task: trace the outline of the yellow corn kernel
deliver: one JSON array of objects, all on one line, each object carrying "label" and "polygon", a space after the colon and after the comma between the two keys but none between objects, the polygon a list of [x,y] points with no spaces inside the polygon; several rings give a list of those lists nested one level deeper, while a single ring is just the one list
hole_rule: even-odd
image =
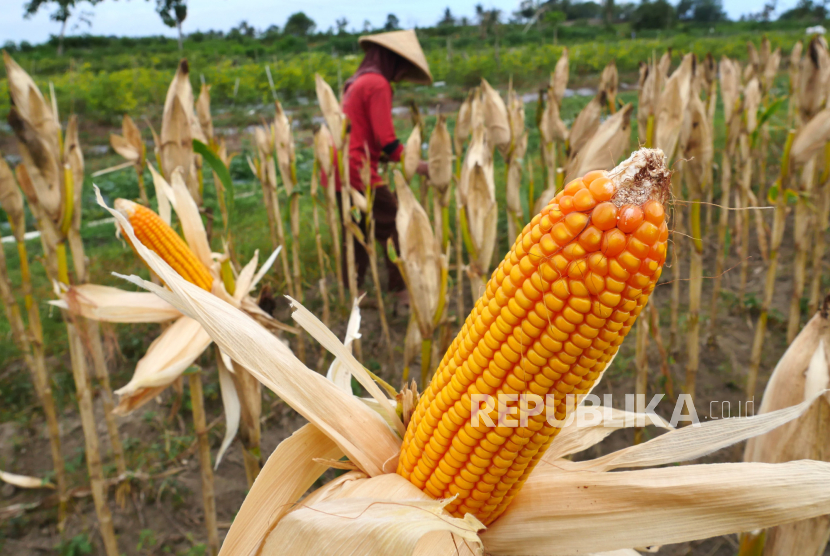
[{"label": "yellow corn kernel", "polygon": [[[613,199],[613,181],[592,189],[577,180],[568,186],[525,228],[492,277],[418,403],[405,435],[397,472],[435,497],[458,496],[446,509],[458,516],[471,512],[487,526],[507,508],[559,430],[551,418],[563,419],[567,414],[566,393],[586,394],[610,361],[655,286],[665,259],[664,189],[655,190],[652,198],[620,208]],[[546,415],[533,416],[524,427],[471,427],[469,401],[474,394],[550,394]],[[443,400],[467,400],[454,406],[466,410],[443,420]],[[495,423],[499,413],[489,412]]]},{"label": "yellow corn kernel", "polygon": [[116,206],[128,219],[133,228],[136,237],[143,245],[157,254],[181,276],[198,287],[210,291],[212,286],[213,279],[209,270],[197,257],[182,238],[153,211],[145,206],[123,199],[117,199]]}]

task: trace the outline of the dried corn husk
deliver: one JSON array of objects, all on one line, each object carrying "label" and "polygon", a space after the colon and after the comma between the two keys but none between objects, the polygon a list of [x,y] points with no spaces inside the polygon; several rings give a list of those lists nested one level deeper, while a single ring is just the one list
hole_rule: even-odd
[{"label": "dried corn husk", "polygon": [[29,476],[21,475],[0,470],[0,479],[4,482],[15,486],[19,488],[32,489],[37,489],[41,488],[54,489],[54,485],[47,480]]},{"label": "dried corn husk", "polygon": [[822,108],[827,97],[827,86],[830,79],[830,57],[824,37],[816,35],[809,43],[806,55],[802,58],[799,70],[799,84],[797,92],[799,113],[802,122],[807,122]]},{"label": "dried corn husk", "polygon": [[[764,414],[801,403],[830,387],[830,320],[828,316],[830,301],[828,297],[821,311],[813,317],[795,339],[776,366],[765,391],[759,413]],[[826,393],[810,410],[799,418],[763,435],[750,439],[746,445],[744,461],[776,463],[806,459],[830,461],[830,450],[827,445],[830,432],[830,397]],[[822,554],[830,535],[830,516],[823,516],[776,527],[767,531],[765,548],[763,552],[764,556],[781,556],[793,554],[816,555]]]},{"label": "dried corn husk", "polygon": [[[801,60],[803,49],[803,45],[801,41],[797,41],[793,46],[789,56],[789,65],[788,70],[790,81],[790,93],[791,95],[795,94],[795,90],[800,80],[800,74]],[[796,97],[791,100],[795,101]]]},{"label": "dried corn husk", "polygon": [[403,173],[407,183],[411,181],[417,171],[418,166],[421,160],[421,150],[422,144],[420,124],[416,124],[413,129],[404,147],[402,158]]},{"label": "dried corn husk", "polygon": [[470,176],[473,168],[478,165],[485,169],[485,174],[489,175],[491,183],[493,179],[493,169],[492,150],[488,143],[489,139],[487,132],[483,125],[480,125],[473,130],[472,138],[466,152],[464,161],[462,165],[460,178],[458,186],[459,204],[466,204],[467,200],[467,193],[469,190]]},{"label": "dried corn husk", "polygon": [[692,82],[694,75],[695,58],[693,54],[687,54],[680,65],[666,82],[665,87],[658,100],[655,121],[654,147],[663,150],[671,159],[675,153],[686,109],[691,93]]},{"label": "dried corn husk", "polygon": [[440,114],[435,127],[430,138],[428,149],[428,163],[430,184],[443,194],[448,190],[451,182],[453,170],[452,163],[453,156],[452,143],[447,127],[446,118],[443,114]]},{"label": "dried corn husk", "polygon": [[[755,46],[751,41],[747,41],[747,48],[748,64],[745,76],[747,80],[751,79],[754,77],[758,77],[762,70],[763,66],[761,56]],[[763,41],[762,42],[762,49],[764,48]]]},{"label": "dried corn husk", "polygon": [[[76,114],[69,117],[64,138],[64,148],[63,159],[64,163],[69,169],[73,179],[73,188],[74,206],[76,209],[72,211],[72,219],[71,226],[67,225],[64,229],[67,230],[72,229],[74,234],[80,230],[82,211],[82,195],[84,179],[84,163],[83,152],[79,141],[78,128],[78,120]],[[81,268],[76,261],[76,269]],[[80,281],[86,281],[85,275]]]},{"label": "dried corn husk", "polygon": [[11,224],[13,233],[17,242],[23,241],[25,232],[25,216],[22,193],[18,187],[17,182],[11,169],[3,156],[0,154],[0,207],[7,215]]},{"label": "dried corn husk", "polygon": [[509,145],[511,137],[510,123],[506,106],[497,91],[492,88],[486,80],[482,79],[481,86],[481,103],[482,113],[488,133],[488,138],[492,146],[497,147],[502,147]]},{"label": "dried corn husk", "polygon": [[469,182],[466,197],[465,208],[470,235],[475,251],[475,259],[472,263],[476,266],[477,274],[482,276],[488,273],[496,242],[497,226],[497,207],[493,177],[492,159],[489,168],[476,163],[469,173]]},{"label": "dried corn husk", "polygon": [[762,94],[759,80],[753,77],[748,83],[744,90],[744,101],[743,105],[746,122],[745,125],[746,132],[750,134],[754,132],[757,126],[758,120],[758,111],[761,105],[762,99]]},{"label": "dried corn husk", "polygon": [[610,107],[614,107],[615,105],[618,88],[618,72],[616,66],[615,61],[611,60],[605,67],[602,72],[600,78],[600,83],[598,89],[605,92],[607,101]]},{"label": "dried corn husk", "polygon": [[54,222],[59,222],[63,208],[63,175],[59,143],[60,127],[50,106],[45,100],[34,82],[24,70],[4,51],[3,53],[11,102],[8,120],[17,138],[22,161],[26,168],[37,202],[46,215]]},{"label": "dried corn husk", "polygon": [[821,152],[827,142],[830,141],[830,108],[825,108],[819,112],[803,126],[799,129],[791,147],[790,154],[792,162],[800,165],[804,164],[816,154]]},{"label": "dried corn husk", "polygon": [[571,128],[569,135],[569,154],[572,159],[578,154],[580,150],[595,133],[599,127],[602,108],[606,102],[605,92],[600,90],[597,94],[582,110],[577,116]]},{"label": "dried corn husk", "polygon": [[329,129],[333,135],[335,147],[339,150],[343,149],[344,135],[345,131],[344,126],[345,117],[343,113],[339,102],[333,90],[319,73],[315,73],[316,92],[319,105]]},{"label": "dried corn husk", "polygon": [[547,101],[539,126],[540,132],[544,141],[548,144],[555,142],[566,142],[569,137],[569,133],[565,123],[561,120],[559,107],[558,103],[553,100],[555,94],[552,87],[548,87]]},{"label": "dried corn husk", "polygon": [[145,150],[143,141],[139,130],[130,116],[125,114],[122,120],[122,135],[110,134],[110,144],[117,154],[130,161],[138,168],[143,166],[143,159]]},{"label": "dried corn husk", "polygon": [[713,150],[712,131],[709,124],[708,114],[705,106],[699,96],[693,95],[688,104],[686,116],[684,120],[680,141],[680,149],[686,162],[688,171],[685,175],[690,180],[695,182],[702,187],[709,174],[714,154]]},{"label": "dried corn husk", "polygon": [[456,120],[453,139],[456,152],[460,153],[462,149],[464,141],[469,137],[472,130],[472,105],[474,96],[476,95],[475,90],[471,90],[459,108],[458,114]]},{"label": "dried corn husk", "polygon": [[765,92],[770,90],[780,67],[781,57],[781,49],[778,48],[770,54],[764,65],[762,76],[762,84]]},{"label": "dried corn husk", "polygon": [[524,133],[525,123],[525,118],[524,103],[521,98],[512,87],[512,81],[508,93],[507,110],[511,136],[511,149],[516,147],[514,146]]},{"label": "dried corn husk", "polygon": [[630,120],[633,109],[633,105],[629,103],[600,125],[596,132],[579,152],[578,156],[569,166],[568,176],[565,181],[583,175],[592,170],[609,170],[615,167],[617,162],[624,154],[630,150]]},{"label": "dried corn husk", "polygon": [[[182,168],[188,189],[198,202],[199,198],[199,186],[196,172],[195,159],[192,147],[192,139],[196,138],[205,141],[193,111],[193,96],[188,75],[188,63],[183,59],[168,90],[163,112],[160,139],[160,159],[164,176],[169,180],[177,166]],[[199,128],[199,134],[194,134],[195,128]]]},{"label": "dried corn husk", "polygon": [[556,64],[554,71],[551,75],[551,80],[548,95],[548,102],[554,101],[558,107],[560,107],[566,90],[569,78],[569,52],[567,48],[563,48],[562,54]]},{"label": "dried corn husk", "polygon": [[396,170],[394,174],[398,203],[398,210],[396,214],[396,225],[398,232],[401,259],[406,273],[411,302],[415,305],[415,313],[417,317],[421,335],[428,338],[432,337],[434,317],[438,307],[441,283],[441,272],[447,261],[441,251],[440,239],[433,232],[428,215],[418,202],[400,172]]},{"label": "dried corn husk", "polygon": [[734,116],[741,111],[737,108],[740,101],[740,71],[737,63],[723,55],[719,67],[721,91],[723,102],[724,118],[727,123],[731,122]]},{"label": "dried corn husk", "polygon": [[332,175],[333,166],[334,144],[332,135],[327,125],[323,122],[314,136],[314,146],[316,159],[321,169],[327,177],[335,178]]},{"label": "dried corn husk", "polygon": [[207,140],[213,142],[214,140],[214,131],[210,107],[210,90],[211,86],[203,83],[200,90],[200,93],[196,102],[196,112],[201,130]]},{"label": "dried corn husk", "polygon": [[664,81],[668,79],[671,66],[672,49],[670,47],[661,57],[658,64],[658,78],[661,79],[661,84],[666,82]]},{"label": "dried corn husk", "polygon": [[280,173],[287,195],[291,195],[297,182],[295,162],[296,160],[294,140],[291,125],[291,121],[284,111],[279,101],[275,101],[276,114],[274,124],[274,138],[275,146]]}]

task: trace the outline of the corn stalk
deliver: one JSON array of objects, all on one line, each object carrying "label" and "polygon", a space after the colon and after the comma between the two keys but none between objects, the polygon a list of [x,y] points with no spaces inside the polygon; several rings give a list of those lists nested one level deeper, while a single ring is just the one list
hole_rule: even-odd
[{"label": "corn stalk", "polygon": [[[353,230],[355,226],[351,213],[351,192],[348,148],[344,148],[342,151],[338,151],[339,167],[342,179],[341,201],[342,209],[342,216],[344,230],[346,253],[347,278],[352,304],[359,297],[354,246],[355,236]],[[360,339],[355,339],[354,344],[355,356],[362,361],[362,349]],[[350,134],[346,131],[343,141],[343,145],[349,145]]]},{"label": "corn stalk", "polygon": [[818,309],[821,299],[821,281],[823,274],[823,260],[826,247],[826,231],[830,225],[830,157],[826,157],[824,175],[822,176],[823,186],[818,201],[817,221],[813,227],[814,236],[813,247],[812,271],[810,279],[810,293],[808,307],[808,314],[814,314]]},{"label": "corn stalk", "polygon": [[318,205],[321,201],[317,198],[318,190],[318,171],[320,171],[316,157],[315,157],[312,168],[312,173],[310,187],[310,193],[312,200],[312,216],[320,275],[318,283],[323,304],[323,314],[322,319],[324,324],[328,327],[330,327],[331,318],[326,278],[326,259],[322,244],[318,212]]},{"label": "corn stalk", "polygon": [[787,189],[790,179],[790,152],[795,134],[792,130],[788,134],[782,157],[780,175],[775,187],[777,196],[773,221],[772,242],[764,289],[764,296],[758,321],[756,325],[750,360],[750,369],[747,377],[746,394],[748,400],[753,399],[760,365],[769,312],[773,298],[777,270],[779,249],[784,235],[786,217]]},{"label": "corn stalk", "polygon": [[[375,229],[376,223],[373,217],[373,205],[375,198],[373,188],[369,184],[366,189],[367,209],[365,216],[367,220],[367,226],[368,234],[364,246],[369,256],[371,272],[375,289],[382,332],[386,346],[391,368],[394,368],[394,351],[386,315],[378,269],[376,244],[375,237]],[[367,164],[369,159],[367,153]]]},{"label": "corn stalk", "polygon": [[795,210],[794,237],[793,288],[791,293],[787,331],[787,342],[792,342],[800,329],[801,305],[806,279],[806,266],[809,249],[810,235],[810,227],[813,215],[808,202],[812,195],[816,180],[816,167],[817,159],[815,155],[803,168],[799,182],[798,198]]},{"label": "corn stalk", "polygon": [[210,450],[204,405],[204,399],[201,376],[201,371],[195,370],[189,374],[189,381],[194,429],[197,439],[201,473],[201,484],[209,553],[213,556],[218,554],[220,545],[219,541],[215,499],[214,478],[211,462]]}]

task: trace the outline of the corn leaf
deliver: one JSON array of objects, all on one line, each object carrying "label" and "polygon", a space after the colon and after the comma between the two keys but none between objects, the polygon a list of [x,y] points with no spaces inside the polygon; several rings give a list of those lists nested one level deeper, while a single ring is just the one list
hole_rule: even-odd
[{"label": "corn leaf", "polygon": [[221,181],[224,191],[226,205],[229,213],[233,211],[234,196],[234,185],[228,168],[215,153],[211,150],[209,146],[197,139],[192,139],[193,149],[197,154],[201,155]]}]

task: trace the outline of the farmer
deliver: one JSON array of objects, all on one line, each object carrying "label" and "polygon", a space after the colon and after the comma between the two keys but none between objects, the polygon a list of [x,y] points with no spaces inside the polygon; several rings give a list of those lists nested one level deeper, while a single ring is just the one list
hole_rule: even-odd
[{"label": "farmer", "polygon": [[[366,54],[356,73],[344,83],[343,110],[350,122],[349,165],[350,187],[363,192],[367,184],[373,188],[374,196],[372,215],[375,221],[375,235],[385,255],[387,240],[391,237],[398,249],[398,238],[395,220],[397,209],[397,200],[385,179],[378,171],[379,161],[399,162],[404,144],[396,137],[392,117],[392,83],[404,80],[421,84],[431,84],[432,78],[425,57],[414,31],[404,30],[360,37],[359,42]],[[405,304],[408,300],[403,279],[398,269],[386,256],[386,265],[388,276],[387,291],[395,294],[399,301]],[[359,287],[362,286],[369,260],[366,250],[355,240],[355,257]],[[362,183],[361,172],[368,147],[371,175],[369,184]],[[427,162],[421,162],[417,173],[427,176]],[[344,258],[343,269],[347,273],[347,265]],[[340,202],[339,182],[337,198]]]}]

